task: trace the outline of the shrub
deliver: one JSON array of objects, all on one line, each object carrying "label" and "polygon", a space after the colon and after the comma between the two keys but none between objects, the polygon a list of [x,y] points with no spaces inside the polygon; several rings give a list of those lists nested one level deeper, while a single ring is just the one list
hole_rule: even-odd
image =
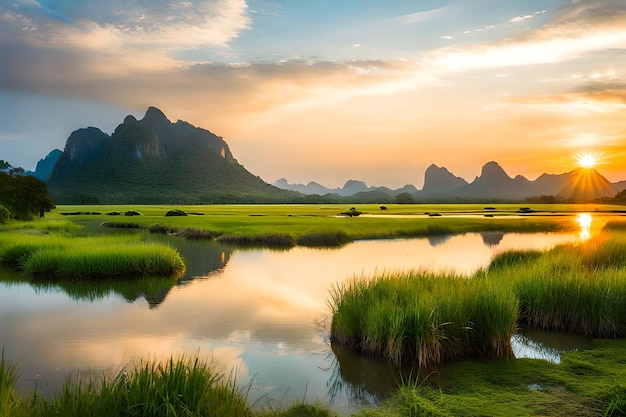
[{"label": "shrub", "polygon": [[291,235],[278,233],[272,233],[274,234],[257,235],[235,234],[228,234],[219,236],[215,241],[225,244],[246,247],[254,247],[258,246],[276,248],[292,248],[295,244],[294,238]]},{"label": "shrub", "polygon": [[140,228],[139,224],[130,222],[118,222],[106,221],[99,224],[103,227],[113,228],[128,229],[138,229]]},{"label": "shrub", "polygon": [[5,223],[9,221],[11,217],[11,215],[8,209],[2,205],[0,203],[0,223]]},{"label": "shrub", "polygon": [[296,241],[298,245],[309,247],[338,247],[351,242],[350,238],[345,232],[339,231],[331,231],[327,232],[309,233],[298,237]]}]

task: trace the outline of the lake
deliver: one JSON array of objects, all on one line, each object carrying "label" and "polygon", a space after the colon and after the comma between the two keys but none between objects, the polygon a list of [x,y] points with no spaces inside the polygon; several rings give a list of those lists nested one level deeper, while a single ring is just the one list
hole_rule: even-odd
[{"label": "lake", "polygon": [[[238,384],[249,389],[249,399],[258,405],[287,406],[297,398],[311,401],[318,399],[344,415],[359,406],[376,404],[396,383],[399,372],[390,365],[331,348],[329,340],[328,294],[332,287],[354,277],[369,276],[385,271],[424,269],[469,274],[487,265],[495,254],[512,249],[547,249],[559,244],[589,238],[585,231],[578,233],[542,233],[524,234],[492,232],[413,239],[358,241],[337,249],[312,249],[299,247],[281,251],[265,249],[235,250],[210,242],[142,233],[143,239],[163,241],[177,248],[186,259],[188,267],[183,278],[155,289],[122,288],[106,283],[98,286],[98,291],[77,290],[71,285],[31,284],[4,270],[0,288],[0,343],[6,357],[18,364],[21,377],[18,387],[22,393],[31,393],[35,388],[48,396],[57,391],[70,372],[79,371],[84,374],[118,371],[123,365],[142,359],[163,358],[183,353],[212,357],[217,368],[237,377]],[[559,352],[585,342],[575,337],[570,344],[550,346],[550,334],[518,334],[514,339],[516,355],[540,357],[557,362]]]}]

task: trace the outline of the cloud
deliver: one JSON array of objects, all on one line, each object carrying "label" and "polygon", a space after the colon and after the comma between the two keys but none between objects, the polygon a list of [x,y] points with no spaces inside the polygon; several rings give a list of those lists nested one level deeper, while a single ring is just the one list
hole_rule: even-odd
[{"label": "cloud", "polygon": [[[206,43],[220,45],[231,40],[250,24],[244,0],[224,0],[205,2],[151,2],[149,10],[138,1],[123,9],[121,0],[110,1],[104,11],[91,12],[98,2],[92,0],[81,3],[81,8],[56,11],[60,17],[50,17],[49,11],[37,9],[36,4],[26,13],[24,2],[19,3],[20,7],[0,6],[0,19],[8,24],[0,27],[0,51],[6,59],[0,67],[0,89],[103,101],[141,110],[152,104],[158,105],[166,97],[171,106],[192,107],[203,101],[203,107],[225,114],[264,112],[271,108],[295,110],[364,96],[387,95],[452,83],[459,73],[479,70],[564,62],[592,52],[623,48],[626,43],[626,12],[600,3],[563,9],[551,23],[522,37],[459,45],[416,53],[412,59],[389,61],[377,60],[327,61],[318,59],[271,62],[194,63],[177,60],[171,52],[179,48],[189,48]],[[396,18],[409,22],[436,16],[442,8]],[[18,35],[25,25],[36,28],[36,34]]]},{"label": "cloud", "polygon": [[504,39],[470,45],[452,46],[434,51],[427,58],[431,66],[445,72],[469,71],[488,68],[496,68],[558,63],[578,58],[582,55],[592,52],[626,48],[626,12],[625,8],[617,9],[609,5],[608,9],[597,6],[574,11],[565,10],[551,23],[530,33],[514,39]]},{"label": "cloud", "polygon": [[25,139],[28,136],[22,133],[18,133],[4,132],[0,131],[0,142],[10,142],[17,141]]},{"label": "cloud", "polygon": [[572,91],[560,93],[515,97],[511,97],[486,105],[484,110],[495,111],[517,107],[551,113],[567,115],[596,117],[604,115],[608,117],[618,116],[626,110],[626,84],[618,83],[606,83],[596,82],[582,85]]},{"label": "cloud", "polygon": [[523,21],[528,19],[532,19],[534,17],[531,15],[526,15],[522,16],[518,16],[510,20],[510,22],[515,23]]},{"label": "cloud", "polygon": [[434,19],[445,14],[447,8],[446,7],[424,11],[416,12],[399,16],[392,18],[393,21],[406,24],[411,24],[418,23]]},{"label": "cloud", "polygon": [[57,10],[53,11],[42,7],[37,2],[21,0],[9,6],[0,6],[0,18],[4,24],[0,32],[1,37],[11,36],[16,37],[16,32],[22,32],[28,27],[27,42],[43,47],[60,48],[77,48],[85,50],[113,51],[123,53],[144,48],[157,49],[163,52],[206,45],[225,45],[238,36],[241,31],[247,29],[250,24],[245,0],[179,1],[152,1],[148,3],[136,1],[111,0],[105,3],[95,0],[88,0],[69,6],[59,1]]}]

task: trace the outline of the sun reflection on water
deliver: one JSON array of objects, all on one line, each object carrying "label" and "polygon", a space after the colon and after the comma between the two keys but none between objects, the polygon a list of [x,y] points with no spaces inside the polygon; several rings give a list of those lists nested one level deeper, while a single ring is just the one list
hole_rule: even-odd
[{"label": "sun reflection on water", "polygon": [[592,218],[591,214],[587,213],[581,213],[577,216],[576,220],[581,229],[579,235],[579,239],[582,241],[587,241],[591,236],[591,230]]}]

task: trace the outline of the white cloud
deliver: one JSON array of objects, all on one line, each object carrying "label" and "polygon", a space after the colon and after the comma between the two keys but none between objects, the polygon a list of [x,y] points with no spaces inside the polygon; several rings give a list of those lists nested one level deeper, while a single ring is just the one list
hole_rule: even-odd
[{"label": "white cloud", "polygon": [[402,23],[409,24],[417,23],[433,19],[441,15],[445,12],[446,8],[439,8],[437,9],[417,12],[395,17],[392,20]]},{"label": "white cloud", "polygon": [[[626,24],[604,26],[600,25],[593,27],[588,26],[564,25],[538,30],[532,35],[516,40],[509,39],[478,44],[471,46],[465,45],[461,48],[451,47],[433,51],[426,60],[433,67],[448,72],[466,71],[485,68],[498,68],[562,62],[577,57],[582,54],[615,48],[620,49],[626,49]],[[623,22],[626,23],[626,15]]]},{"label": "white cloud", "polygon": [[522,16],[518,16],[510,20],[510,22],[515,23],[523,21],[529,19],[533,18],[533,16],[531,15],[526,15]]}]

